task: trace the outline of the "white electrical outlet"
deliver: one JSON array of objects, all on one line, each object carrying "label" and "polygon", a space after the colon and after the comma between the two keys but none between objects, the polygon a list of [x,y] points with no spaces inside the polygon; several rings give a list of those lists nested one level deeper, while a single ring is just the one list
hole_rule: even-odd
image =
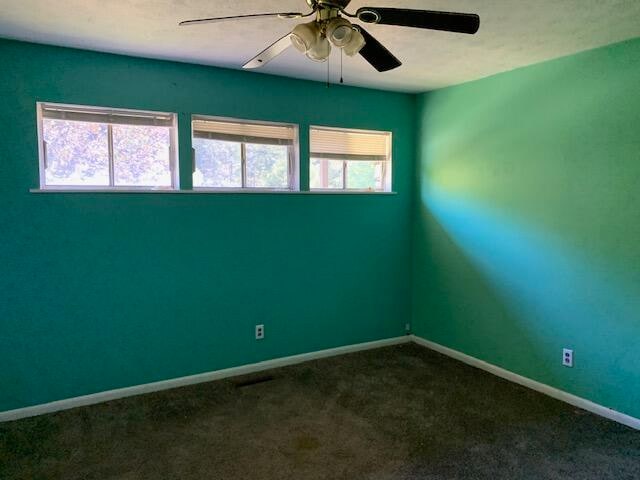
[{"label": "white electrical outlet", "polygon": [[566,349],[563,349],[563,355],[562,364],[567,367],[573,367],[573,350],[564,348]]},{"label": "white electrical outlet", "polygon": [[411,325],[410,323],[406,323],[405,326],[405,330],[406,332],[410,332],[411,330]]},{"label": "white electrical outlet", "polygon": [[256,340],[259,340],[264,338],[264,325],[262,324],[260,324],[255,326],[255,336]]}]

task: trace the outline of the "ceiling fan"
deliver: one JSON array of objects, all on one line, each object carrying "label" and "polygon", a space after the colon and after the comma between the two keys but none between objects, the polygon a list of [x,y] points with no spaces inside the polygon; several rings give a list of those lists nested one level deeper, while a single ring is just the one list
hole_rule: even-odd
[{"label": "ceiling fan", "polygon": [[474,14],[393,8],[361,7],[354,13],[348,13],[346,9],[351,0],[305,0],[311,10],[309,13],[287,12],[254,14],[197,19],[180,22],[180,26],[211,23],[232,20],[271,17],[287,19],[304,18],[316,15],[312,22],[298,24],[295,28],[243,65],[245,69],[257,68],[265,65],[292,46],[314,61],[323,62],[327,60],[331,51],[331,45],[341,49],[348,56],[359,54],[379,72],[389,71],[400,66],[401,62],[388,50],[361,26],[350,22],[346,17],[357,19],[362,23],[402,26],[470,34],[474,34],[478,31],[480,22],[479,16]]}]

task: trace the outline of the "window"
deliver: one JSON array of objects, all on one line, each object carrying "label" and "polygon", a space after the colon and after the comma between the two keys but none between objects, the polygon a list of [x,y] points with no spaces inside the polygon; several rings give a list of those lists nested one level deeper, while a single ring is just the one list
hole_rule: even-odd
[{"label": "window", "polygon": [[176,121],[175,114],[39,103],[38,108],[40,143],[40,187],[44,189],[93,189],[116,190],[142,189],[178,189],[178,172],[176,166]]},{"label": "window", "polygon": [[310,190],[381,191],[391,191],[391,132],[385,132],[330,128],[326,127],[310,127]]},{"label": "window", "polygon": [[251,122],[198,116],[192,119],[193,175],[193,189],[246,189],[281,190],[299,190],[297,144],[297,126],[285,124]]}]

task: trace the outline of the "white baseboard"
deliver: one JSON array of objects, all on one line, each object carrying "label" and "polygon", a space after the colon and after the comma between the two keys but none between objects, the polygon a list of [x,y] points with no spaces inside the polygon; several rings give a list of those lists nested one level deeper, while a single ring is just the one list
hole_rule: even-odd
[{"label": "white baseboard", "polygon": [[633,428],[640,430],[640,419],[625,414],[550,386],[517,374],[484,361],[444,346],[411,334],[412,341],[417,344],[438,352],[472,366],[483,370],[510,381],[539,392],[574,406]]},{"label": "white baseboard", "polygon": [[329,357],[405,343],[412,341],[419,345],[438,352],[467,364],[590,412],[636,429],[640,430],[640,419],[625,414],[515,373],[455,350],[414,335],[408,335],[386,339],[339,347],[280,358],[188,376],[101,392],[8,411],[0,412],[0,423],[108,401],[138,395],[243,375]]},{"label": "white baseboard", "polygon": [[313,360],[410,342],[412,336],[407,335],[398,337],[339,347],[280,358],[214,371],[172,379],[117,389],[81,396],[23,408],[0,412],[0,422],[10,421],[78,407],[90,405],[132,396],[211,381],[236,376],[244,375],[262,371],[301,363]]}]

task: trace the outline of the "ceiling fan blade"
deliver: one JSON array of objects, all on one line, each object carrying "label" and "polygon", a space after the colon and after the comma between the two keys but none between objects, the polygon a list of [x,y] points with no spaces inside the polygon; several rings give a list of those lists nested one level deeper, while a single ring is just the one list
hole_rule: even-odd
[{"label": "ceiling fan blade", "polygon": [[376,39],[368,33],[365,29],[358,25],[353,25],[358,29],[365,39],[365,45],[359,52],[367,62],[368,62],[379,72],[383,72],[391,70],[398,67],[403,64],[399,60]]},{"label": "ceiling fan blade", "polygon": [[292,45],[290,38],[290,33],[288,33],[266,48],[253,58],[243,65],[242,69],[252,69],[262,67],[281,54]]},{"label": "ceiling fan blade", "polygon": [[480,19],[478,15],[474,14],[432,11],[428,10],[420,10],[388,8],[364,7],[357,10],[356,15],[360,20],[366,23],[372,23],[420,28],[470,34],[474,34],[478,31],[480,23]]},{"label": "ceiling fan blade", "polygon": [[185,26],[197,24],[201,24],[214,23],[231,20],[248,19],[271,17],[276,17],[289,19],[296,18],[301,18],[309,15],[297,12],[282,12],[280,13],[271,13],[255,14],[231,16],[206,18],[182,21],[177,25],[181,26]]}]

